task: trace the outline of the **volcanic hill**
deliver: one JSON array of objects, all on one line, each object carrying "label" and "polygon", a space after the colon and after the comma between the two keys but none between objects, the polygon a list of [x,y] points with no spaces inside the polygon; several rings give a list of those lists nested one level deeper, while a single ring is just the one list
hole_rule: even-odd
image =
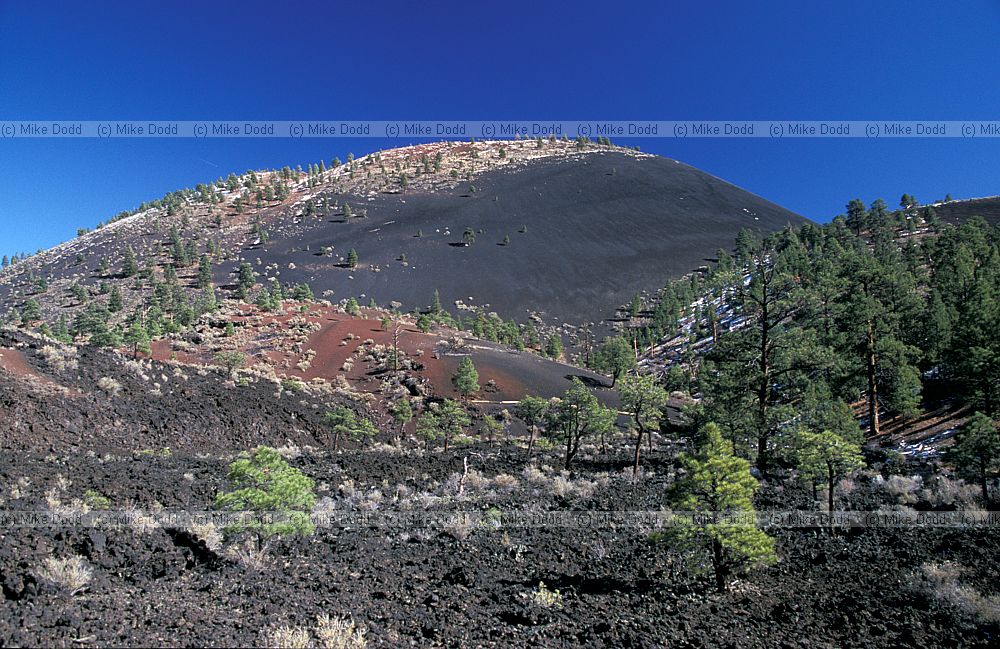
[{"label": "volcanic hill", "polygon": [[[250,262],[260,282],[309,283],[316,295],[337,302],[352,297],[409,310],[427,308],[436,288],[446,309],[493,311],[523,323],[531,314],[551,325],[608,319],[636,293],[656,291],[668,278],[681,276],[705,264],[721,248],[730,248],[740,228],[770,231],[807,222],[805,218],[683,163],[605,144],[522,140],[465,143],[441,142],[379,152],[328,168],[254,172],[172,195],[52,249],[33,256],[0,274],[0,308],[21,308],[41,276],[48,282],[45,294],[37,297],[47,317],[74,311],[69,286],[122,283],[121,269],[127,247],[135,249],[140,267],[151,261],[159,273],[169,263],[172,233],[198,255],[211,248],[216,286],[231,289],[238,264]],[[182,279],[193,279],[198,259],[177,270]],[[140,297],[137,290],[125,290],[126,308]],[[356,249],[358,266],[349,268],[348,254]]]}]

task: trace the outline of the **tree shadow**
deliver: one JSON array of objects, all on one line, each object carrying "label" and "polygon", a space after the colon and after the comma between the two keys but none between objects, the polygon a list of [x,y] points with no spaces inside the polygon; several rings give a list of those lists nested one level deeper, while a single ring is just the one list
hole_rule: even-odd
[{"label": "tree shadow", "polygon": [[586,386],[590,388],[610,388],[611,386],[603,381],[587,375],[572,374],[568,374],[563,377],[567,380],[578,379]]}]

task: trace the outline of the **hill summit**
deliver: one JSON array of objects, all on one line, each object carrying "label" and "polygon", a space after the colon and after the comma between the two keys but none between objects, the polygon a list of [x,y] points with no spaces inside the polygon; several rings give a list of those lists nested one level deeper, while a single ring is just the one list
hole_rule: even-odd
[{"label": "hill summit", "polygon": [[[94,288],[127,279],[122,271],[132,249],[137,265],[159,276],[170,265],[195,290],[199,256],[207,254],[216,286],[232,289],[240,263],[250,263],[259,282],[308,283],[316,294],[336,302],[352,297],[409,310],[427,308],[436,289],[446,309],[493,311],[521,321],[531,316],[553,324],[607,319],[636,293],[657,290],[665,280],[695,270],[722,248],[730,248],[740,228],[769,231],[806,222],[804,218],[726,182],[680,162],[605,143],[553,140],[442,142],[400,148],[301,169],[251,172],[170,194],[61,245],[20,262],[0,275],[0,305],[19,309],[41,281],[56,300],[39,300],[47,316],[74,309],[70,289],[75,285]],[[125,307],[141,296],[124,290]]]}]

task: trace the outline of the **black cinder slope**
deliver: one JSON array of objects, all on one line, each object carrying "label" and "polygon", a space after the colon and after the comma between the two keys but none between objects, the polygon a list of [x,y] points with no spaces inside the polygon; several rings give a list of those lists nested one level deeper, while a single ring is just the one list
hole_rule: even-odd
[{"label": "black cinder slope", "polygon": [[1000,196],[951,201],[932,205],[938,217],[944,222],[956,225],[978,216],[983,218],[992,225],[1000,225]]},{"label": "black cinder slope", "polygon": [[[397,300],[407,309],[427,307],[436,288],[446,309],[457,300],[521,320],[530,312],[539,312],[546,321],[578,323],[606,318],[638,292],[657,290],[668,278],[680,276],[706,263],[721,248],[730,249],[740,228],[768,231],[805,223],[807,219],[690,166],[665,158],[614,152],[600,152],[582,156],[535,160],[514,169],[495,169],[453,189],[421,193],[383,194],[367,199],[337,196],[367,209],[368,217],[345,223],[336,218],[302,234],[274,240],[244,256],[278,264],[283,281],[308,281],[316,292],[331,291],[330,299],[363,296],[384,304]],[[338,259],[356,248],[360,262],[355,270],[341,266]],[[475,243],[463,245],[463,234],[468,227],[475,231]],[[333,247],[333,257],[318,255],[322,247]]]}]

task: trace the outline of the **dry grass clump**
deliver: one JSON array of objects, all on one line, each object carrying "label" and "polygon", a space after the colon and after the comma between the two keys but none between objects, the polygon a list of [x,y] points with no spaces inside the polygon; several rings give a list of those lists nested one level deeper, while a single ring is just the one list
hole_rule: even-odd
[{"label": "dry grass clump", "polygon": [[546,466],[538,467],[531,465],[522,470],[522,479],[532,487],[549,492],[553,496],[566,499],[575,498],[586,499],[592,497],[598,488],[606,486],[611,478],[606,474],[600,474],[595,481],[581,479],[573,480],[568,472],[564,471],[550,476],[553,471],[551,467]]},{"label": "dry grass clump", "polygon": [[917,577],[917,589],[939,601],[950,605],[984,622],[1000,622],[1000,598],[993,596],[984,596],[976,590],[959,582],[962,568],[958,563],[948,562],[923,564]]},{"label": "dry grass clump", "polygon": [[363,649],[367,646],[366,631],[349,618],[321,614],[317,618],[312,634],[308,628],[297,626],[282,626],[263,632],[263,646],[279,649],[302,649],[316,647],[327,649]]},{"label": "dry grass clump", "polygon": [[494,485],[500,490],[504,492],[509,493],[518,488],[519,482],[516,477],[508,474],[497,474],[493,479]]},{"label": "dry grass clump", "polygon": [[92,578],[92,571],[86,562],[79,556],[58,559],[50,557],[45,559],[38,571],[39,577],[64,589],[73,596],[85,588]]},{"label": "dry grass clump", "polygon": [[156,518],[137,506],[130,504],[123,508],[130,523],[130,529],[141,535],[149,534],[154,530],[159,528],[160,526]]},{"label": "dry grass clump", "polygon": [[72,346],[61,346],[47,345],[41,348],[40,353],[49,365],[55,369],[60,371],[67,370],[78,370],[77,349]]},{"label": "dry grass clump", "polygon": [[531,465],[522,470],[522,476],[525,481],[531,485],[536,486],[542,486],[548,483],[549,478],[541,469],[534,465]]},{"label": "dry grass clump", "polygon": [[72,484],[72,481],[67,478],[60,473],[56,475],[55,479],[56,487],[58,490],[63,492],[67,491]]},{"label": "dry grass clump", "polygon": [[570,479],[568,473],[564,472],[559,475],[553,477],[549,485],[549,490],[554,496],[566,499],[573,498],[587,499],[592,497],[598,486],[596,482],[582,479],[576,480]]},{"label": "dry grass clump", "polygon": [[249,569],[261,572],[270,566],[270,558],[267,551],[267,545],[258,543],[252,539],[247,539],[242,542],[231,545],[225,550],[225,556],[229,559]]},{"label": "dry grass clump", "polygon": [[101,377],[97,382],[98,388],[113,396],[119,394],[122,388],[121,384],[116,380],[109,377]]},{"label": "dry grass clump", "polygon": [[[77,498],[72,499],[68,504],[64,504],[60,496],[60,491],[55,488],[49,488],[44,495],[47,507],[53,512],[65,516],[72,516],[90,513],[91,509],[90,505],[82,500]],[[15,496],[12,491],[12,499],[16,499],[20,496]]]},{"label": "dry grass clump", "polygon": [[136,376],[145,382],[147,382],[151,379],[147,373],[147,367],[140,361],[130,359],[124,362],[124,367],[130,371]]},{"label": "dry grass clump", "polygon": [[968,484],[962,479],[951,479],[945,476],[936,476],[921,493],[922,499],[933,506],[949,506],[966,509],[976,507],[980,491],[977,486]]},{"label": "dry grass clump", "polygon": [[898,475],[891,475],[884,483],[883,487],[888,494],[894,497],[899,504],[907,505],[916,503],[918,499],[918,492],[922,486],[922,480],[918,477],[910,477]]},{"label": "dry grass clump", "polygon": [[295,459],[301,456],[303,451],[300,447],[290,444],[274,449],[285,459],[290,460]]},{"label": "dry grass clump", "polygon": [[475,529],[476,525],[472,517],[465,513],[460,512],[450,518],[443,525],[443,529],[456,540],[463,541],[468,538]]},{"label": "dry grass clump", "polygon": [[262,646],[275,649],[306,649],[313,646],[311,635],[308,630],[300,627],[293,627],[283,626],[272,629],[264,634]]},{"label": "dry grass clump", "polygon": [[326,649],[363,649],[367,646],[366,631],[362,628],[358,627],[352,619],[322,614],[317,617],[315,632],[320,645]]},{"label": "dry grass clump", "polygon": [[195,522],[188,527],[188,531],[198,539],[202,541],[208,549],[214,552],[220,551],[223,546],[223,537],[221,532],[217,526],[211,522]]}]

